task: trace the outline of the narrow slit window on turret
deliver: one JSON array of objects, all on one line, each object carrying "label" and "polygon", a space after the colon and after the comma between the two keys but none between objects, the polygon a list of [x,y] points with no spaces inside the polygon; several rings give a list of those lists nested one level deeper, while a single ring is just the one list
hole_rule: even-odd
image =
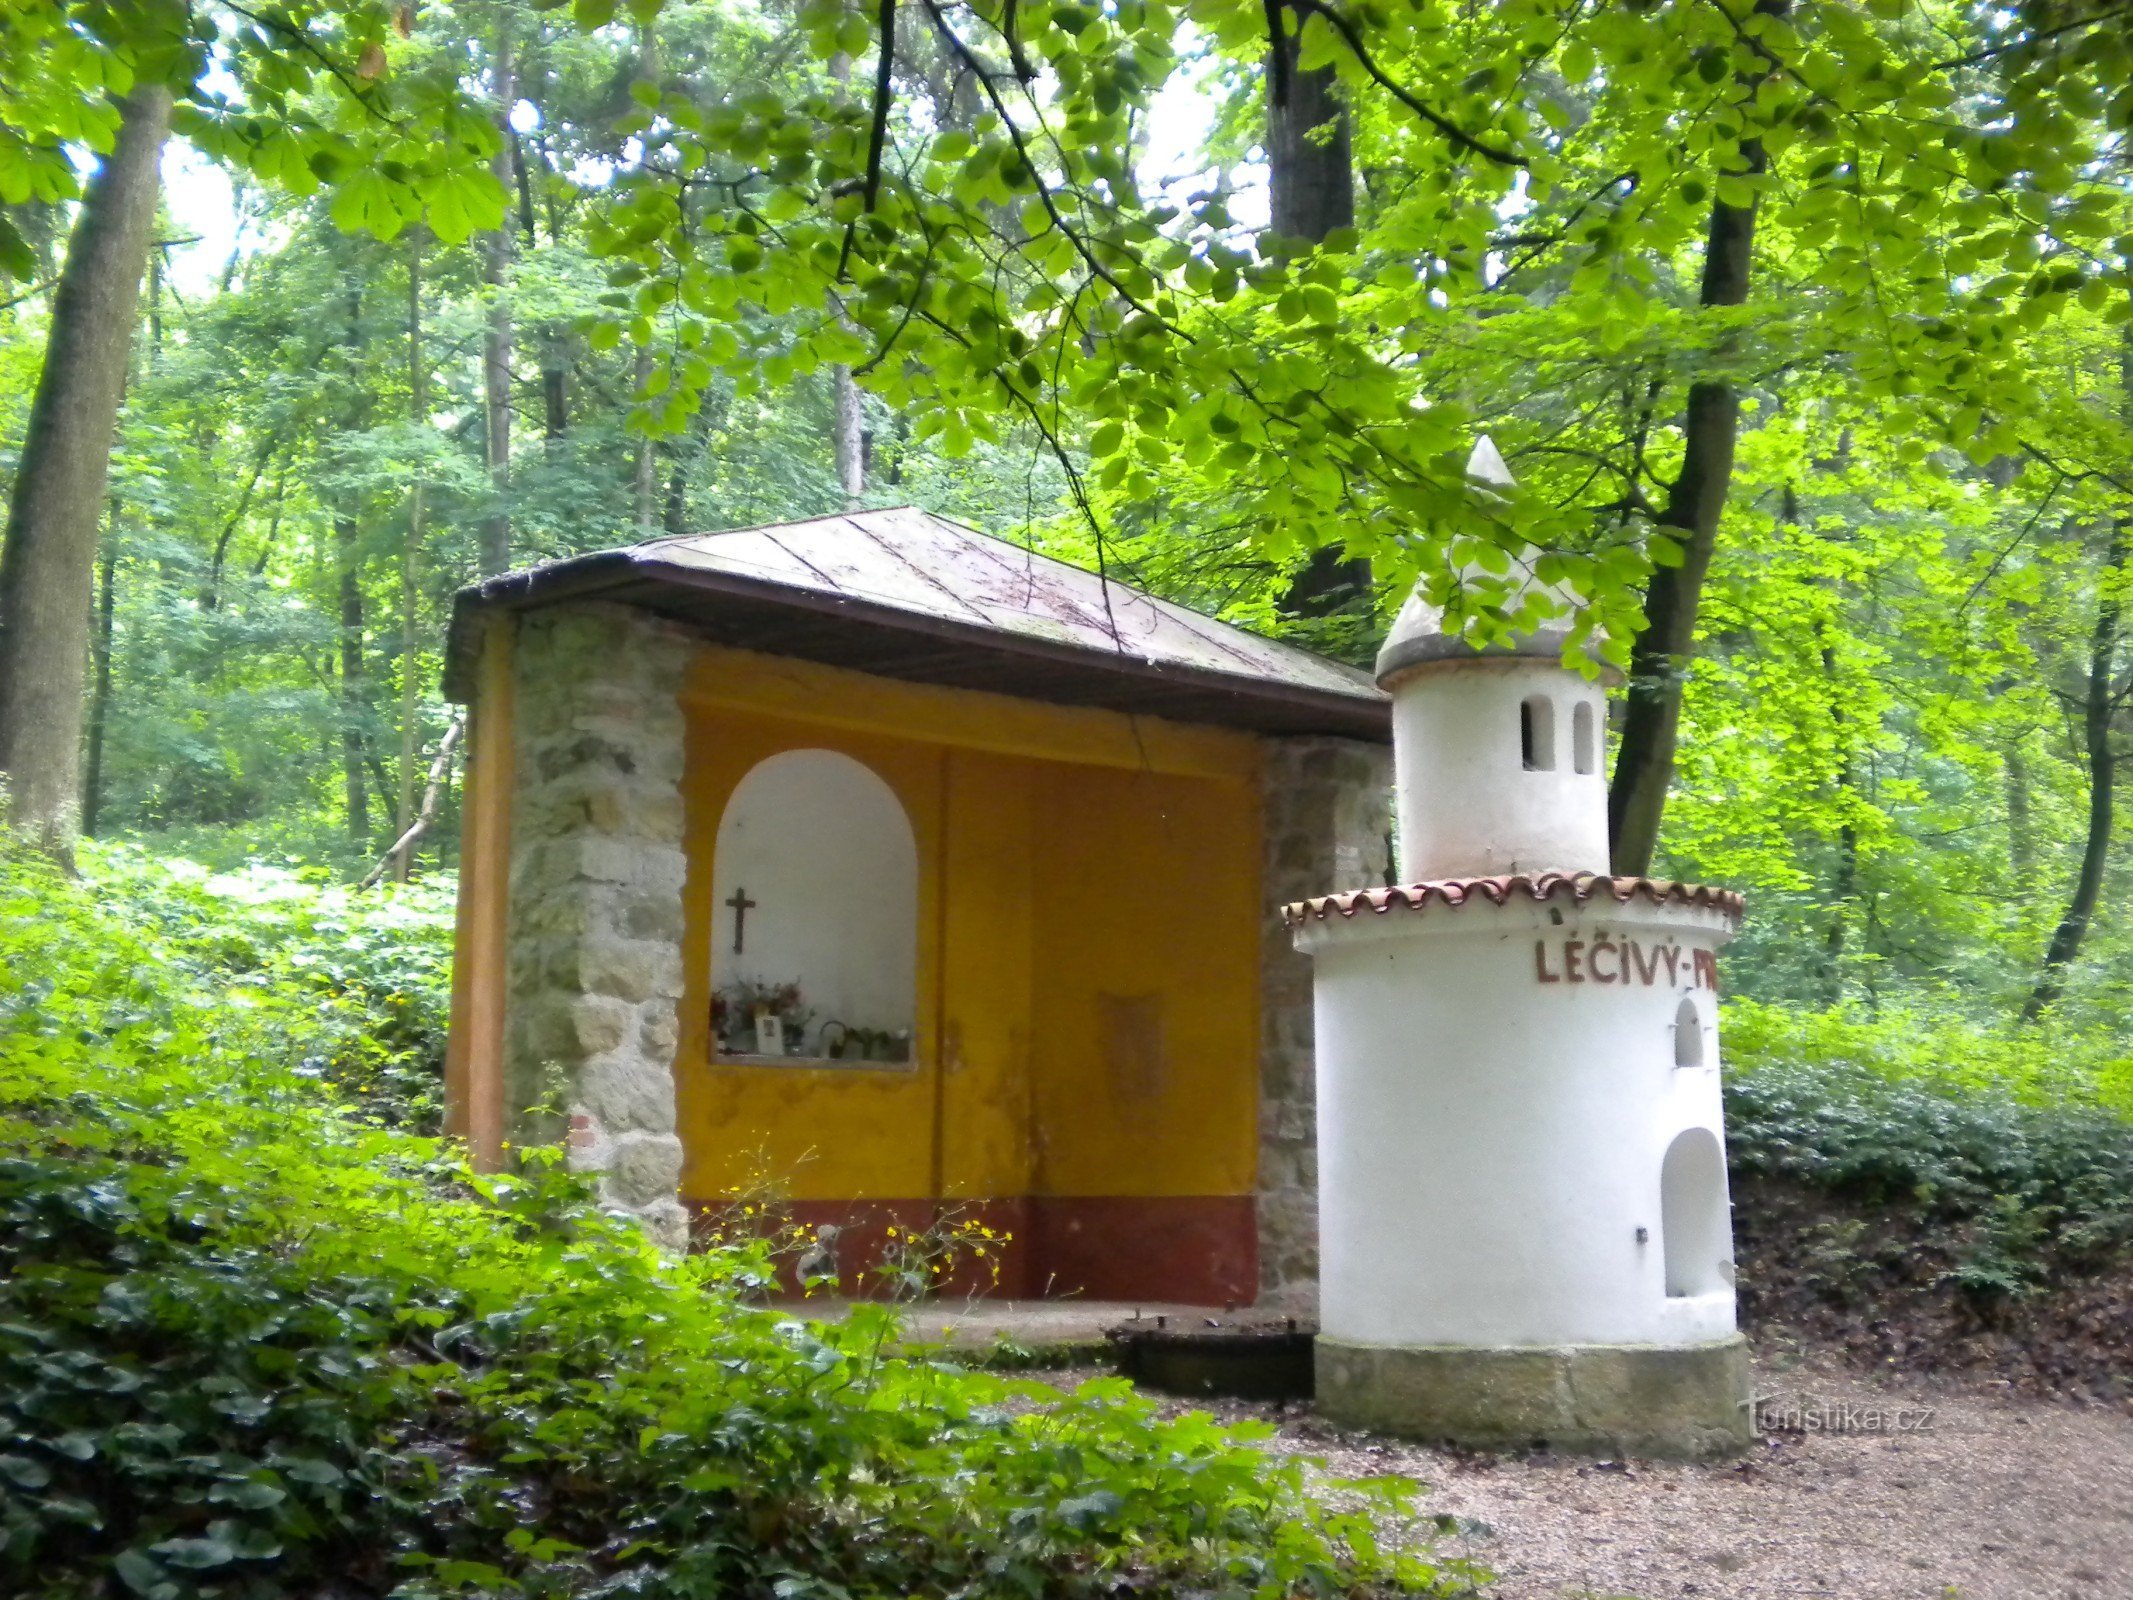
[{"label": "narrow slit window on turret", "polygon": [[1588,700],[1576,704],[1573,712],[1572,735],[1574,772],[1580,775],[1592,775],[1597,769],[1595,729],[1596,723],[1594,708]]},{"label": "narrow slit window on turret", "polygon": [[1555,767],[1555,749],[1552,702],[1545,695],[1533,695],[1522,701],[1520,708],[1521,755],[1524,769],[1530,771],[1552,771]]},{"label": "narrow slit window on turret", "polygon": [[1700,1015],[1694,1001],[1685,997],[1678,1007],[1674,1024],[1674,1058],[1676,1068],[1699,1067],[1704,1064],[1704,1038]]}]

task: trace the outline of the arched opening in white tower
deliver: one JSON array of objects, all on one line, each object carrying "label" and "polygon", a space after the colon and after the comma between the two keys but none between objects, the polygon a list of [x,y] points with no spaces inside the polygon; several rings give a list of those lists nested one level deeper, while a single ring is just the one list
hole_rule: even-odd
[{"label": "arched opening in white tower", "polygon": [[1689,1128],[1674,1138],[1663,1159],[1661,1177],[1661,1231],[1666,1296],[1689,1297],[1717,1292],[1727,1288],[1726,1267],[1731,1251],[1723,1152],[1717,1139],[1709,1129]]},{"label": "arched opening in white tower", "polygon": [[1677,1009],[1673,1027],[1674,1047],[1674,1063],[1677,1068],[1701,1067],[1704,1063],[1704,1038],[1701,1018],[1694,1000],[1685,996]]},{"label": "arched opening in white tower", "polygon": [[1552,701],[1546,695],[1531,695],[1522,701],[1520,707],[1520,729],[1522,764],[1526,771],[1551,771],[1555,769],[1555,744],[1554,709]]},{"label": "arched opening in white tower", "polygon": [[1577,775],[1592,775],[1597,769],[1596,717],[1593,705],[1588,701],[1580,701],[1573,710],[1572,727],[1573,767]]}]

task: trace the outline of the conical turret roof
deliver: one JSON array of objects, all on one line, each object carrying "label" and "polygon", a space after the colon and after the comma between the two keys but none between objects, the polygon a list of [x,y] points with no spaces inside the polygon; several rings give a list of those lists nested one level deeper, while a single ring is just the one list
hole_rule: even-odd
[{"label": "conical turret roof", "polygon": [[[1512,586],[1502,605],[1514,611],[1536,592],[1545,597],[1552,619],[1532,631],[1477,647],[1456,628],[1446,629],[1446,608],[1430,601],[1420,583],[1404,602],[1376,659],[1375,672],[1380,688],[1389,688],[1393,679],[1432,664],[1484,658],[1561,659],[1579,603],[1559,585],[1541,583],[1527,568],[1514,569]],[[1487,435],[1478,438],[1466,468],[1468,480],[1483,493],[1505,496],[1516,484],[1500,452]],[[1486,576],[1478,566],[1468,561],[1459,572],[1462,589],[1471,579]]]}]

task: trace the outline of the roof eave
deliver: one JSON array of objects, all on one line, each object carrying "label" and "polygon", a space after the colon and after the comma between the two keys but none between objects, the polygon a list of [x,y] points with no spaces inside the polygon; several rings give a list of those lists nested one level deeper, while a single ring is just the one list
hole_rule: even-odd
[{"label": "roof eave", "polygon": [[850,619],[894,632],[962,644],[979,653],[1010,656],[1154,684],[1191,687],[1215,696],[1290,708],[1316,725],[1313,731],[1382,743],[1390,740],[1390,701],[1368,690],[1354,694],[1105,652],[919,613],[842,594],[817,593],[768,580],[661,560],[656,546],[598,552],[495,577],[458,591],[448,640],[445,685],[447,697],[461,703],[471,698],[478,613],[501,610],[514,612],[609,594],[640,609],[657,611],[640,595],[617,595],[641,586],[729,597],[761,606]]},{"label": "roof eave", "polygon": [[605,591],[629,585],[636,575],[637,560],[627,548],[601,551],[495,575],[459,589],[454,596],[452,616],[448,626],[442,687],[448,702],[470,704],[474,691],[474,668],[479,649],[478,616],[484,612],[505,611],[515,612],[574,599],[592,598]]}]

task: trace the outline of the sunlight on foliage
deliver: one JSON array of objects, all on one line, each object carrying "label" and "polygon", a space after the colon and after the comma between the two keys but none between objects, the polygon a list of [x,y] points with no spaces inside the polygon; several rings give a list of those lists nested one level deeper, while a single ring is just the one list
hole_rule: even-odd
[{"label": "sunlight on foliage", "polygon": [[[1909,1218],[1914,1242],[1948,1257],[1948,1281],[1974,1298],[1988,1301],[2028,1296],[2124,1264],[2133,1250],[2133,1062],[2121,1040],[2064,1026],[1989,1030],[1957,1017],[1918,1012],[1813,1014],[1736,1001],[1726,1008],[1728,1144],[1734,1182],[1762,1179],[1795,1185],[1883,1220]],[[1830,1224],[1824,1264],[1870,1293],[1889,1287],[1888,1266],[1861,1255],[1864,1225]]]}]

